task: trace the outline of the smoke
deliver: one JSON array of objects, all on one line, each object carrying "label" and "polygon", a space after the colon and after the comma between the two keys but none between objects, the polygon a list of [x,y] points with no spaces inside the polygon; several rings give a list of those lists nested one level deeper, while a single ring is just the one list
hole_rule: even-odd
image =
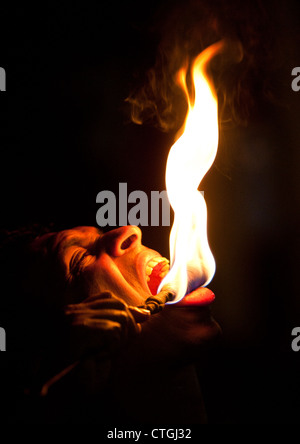
[{"label": "smoke", "polygon": [[149,123],[164,131],[177,130],[182,125],[186,112],[187,106],[184,95],[175,81],[176,73],[184,65],[189,68],[192,60],[204,49],[211,44],[221,39],[226,41],[226,50],[211,63],[211,71],[218,96],[221,125],[230,122],[245,124],[254,105],[260,97],[272,97],[272,71],[276,69],[273,56],[276,51],[276,21],[274,15],[274,3],[257,0],[250,1],[232,0],[198,1],[191,0],[184,2],[167,2],[156,12],[154,29],[160,36],[160,42],[157,49],[157,56],[154,65],[147,70],[142,81],[126,100],[131,106],[131,119],[137,124]]}]

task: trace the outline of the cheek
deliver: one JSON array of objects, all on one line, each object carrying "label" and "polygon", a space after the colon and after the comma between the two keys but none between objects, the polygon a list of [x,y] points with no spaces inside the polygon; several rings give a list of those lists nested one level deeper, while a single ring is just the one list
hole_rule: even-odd
[{"label": "cheek", "polygon": [[88,267],[85,271],[83,276],[84,280],[85,290],[87,290],[89,294],[97,292],[110,291],[114,291],[116,284],[118,280],[118,270],[112,260],[108,257],[104,256],[97,259],[95,263]]}]

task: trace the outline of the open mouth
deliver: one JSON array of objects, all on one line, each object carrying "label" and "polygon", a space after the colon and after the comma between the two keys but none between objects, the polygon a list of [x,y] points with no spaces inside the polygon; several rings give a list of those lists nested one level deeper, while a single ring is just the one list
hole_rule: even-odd
[{"label": "open mouth", "polygon": [[169,264],[169,260],[162,257],[158,256],[151,259],[146,265],[146,278],[147,284],[152,295],[156,295],[159,286],[164,277],[166,276],[170,269]]}]

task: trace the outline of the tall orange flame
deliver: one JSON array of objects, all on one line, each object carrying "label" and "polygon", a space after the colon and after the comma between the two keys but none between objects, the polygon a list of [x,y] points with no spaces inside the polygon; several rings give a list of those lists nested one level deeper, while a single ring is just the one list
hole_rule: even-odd
[{"label": "tall orange flame", "polygon": [[178,74],[178,82],[186,94],[188,105],[188,112],[183,126],[180,131],[180,136],[171,148],[168,157],[166,171],[166,186],[170,203],[174,211],[174,221],[170,235],[170,270],[159,286],[158,293],[166,284],[176,291],[176,297],[172,302],[177,302],[184,297],[186,293],[198,287],[207,285],[213,277],[215,272],[215,261],[209,246],[207,236],[207,210],[205,201],[203,196],[198,190],[200,183],[214,161],[217,152],[219,135],[218,124],[218,108],[215,90],[207,75],[206,70],[208,63],[224,47],[221,40],[207,48],[197,56],[192,65],[192,75],[194,90],[194,101],[189,93],[186,82],[186,69],[182,68]]}]

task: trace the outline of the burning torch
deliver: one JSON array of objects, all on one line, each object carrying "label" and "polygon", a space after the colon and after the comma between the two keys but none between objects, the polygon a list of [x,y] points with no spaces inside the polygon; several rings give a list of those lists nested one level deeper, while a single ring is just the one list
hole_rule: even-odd
[{"label": "burning torch", "polygon": [[207,236],[207,210],[204,198],[198,189],[203,178],[211,166],[217,154],[218,142],[218,107],[216,93],[207,72],[208,65],[212,58],[223,49],[224,43],[220,41],[208,47],[197,56],[192,65],[193,91],[189,91],[186,81],[187,72],[186,68],[182,68],[177,75],[177,83],[185,93],[188,105],[188,110],[184,124],[178,133],[177,138],[169,152],[166,169],[166,186],[170,203],[174,211],[174,221],[170,234],[169,244],[171,265],[169,273],[165,276],[158,288],[157,295],[152,296],[147,299],[143,308],[147,308],[152,314],[160,311],[165,304],[177,303],[184,298],[180,305],[205,305],[214,299],[213,293],[209,291],[201,291],[201,288],[209,284],[215,274],[215,261],[209,246]]}]

